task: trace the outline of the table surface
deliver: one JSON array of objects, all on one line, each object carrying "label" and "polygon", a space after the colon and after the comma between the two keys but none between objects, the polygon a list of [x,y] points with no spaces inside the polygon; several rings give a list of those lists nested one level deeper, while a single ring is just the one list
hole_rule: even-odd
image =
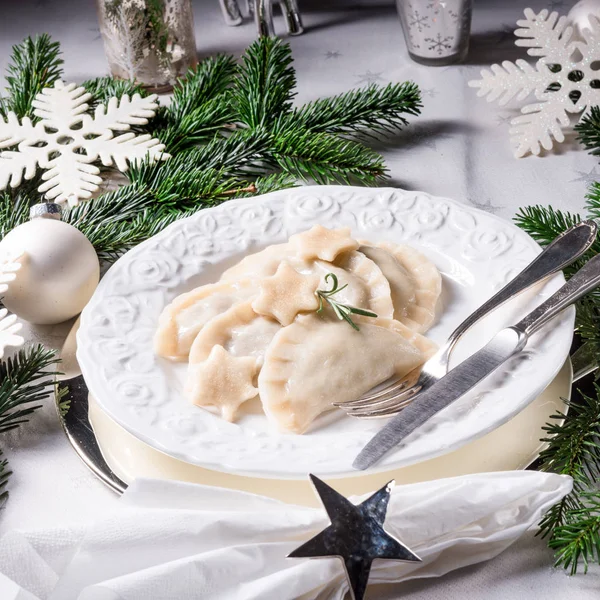
[{"label": "table surface", "polygon": [[[326,0],[301,3],[306,33],[291,40],[298,80],[298,103],[375,82],[383,84],[411,79],[423,89],[424,104],[423,115],[381,149],[386,158],[394,185],[450,197],[510,219],[521,205],[542,204],[572,211],[581,211],[588,183],[600,178],[599,162],[579,148],[572,134],[560,148],[539,157],[514,159],[508,143],[508,119],[517,112],[486,103],[466,83],[491,63],[526,57],[523,49],[515,48],[512,33],[524,7],[552,8],[566,14],[573,2],[500,0],[475,2],[471,50],[463,65],[438,68],[418,66],[408,58],[393,2]],[[14,472],[10,482],[10,499],[0,514],[0,535],[13,528],[26,529],[87,520],[116,507],[117,497],[94,478],[72,451],[62,431],[50,401],[25,427],[4,435],[1,444]],[[600,568],[593,567],[588,575],[569,578],[560,570],[551,569],[552,555],[543,542],[530,533],[497,559],[452,573],[437,580],[411,582],[390,588],[373,589],[372,598],[439,599],[564,599],[595,600],[600,586]],[[62,44],[65,80],[78,82],[108,73],[93,3],[70,0],[6,0],[0,4],[0,68],[3,73],[12,46],[26,36],[47,32]],[[238,55],[255,37],[255,28],[249,23],[233,29],[225,26],[216,0],[195,0],[194,5],[195,30],[200,57],[222,52]],[[68,328],[68,324],[28,330],[29,337],[59,348]],[[276,31],[283,33],[282,21],[277,18]]]}]

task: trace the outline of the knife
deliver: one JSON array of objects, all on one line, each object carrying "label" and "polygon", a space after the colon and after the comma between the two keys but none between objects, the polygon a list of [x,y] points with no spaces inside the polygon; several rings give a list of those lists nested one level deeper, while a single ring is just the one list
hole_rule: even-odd
[{"label": "knife", "polygon": [[483,347],[450,371],[429,388],[419,394],[413,402],[390,420],[364,447],[353,462],[353,468],[360,470],[367,469],[380,459],[391,449],[422,425],[434,415],[461,397],[510,358],[523,349],[531,335],[537,331],[563,310],[575,302],[587,293],[600,285],[600,254],[591,259],[555,293],[515,325],[505,328],[499,332]]}]

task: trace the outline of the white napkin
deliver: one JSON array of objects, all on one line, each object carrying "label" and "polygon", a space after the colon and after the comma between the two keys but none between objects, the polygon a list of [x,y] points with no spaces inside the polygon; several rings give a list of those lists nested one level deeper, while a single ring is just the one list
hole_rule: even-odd
[{"label": "white napkin", "polygon": [[[324,510],[289,505],[272,499],[235,491],[170,481],[138,480],[130,486],[119,503],[119,511],[86,527],[7,533],[0,543],[0,596],[4,600],[181,600],[185,599],[244,600],[342,599],[347,590],[341,562],[334,558],[318,560],[285,558],[289,552],[329,524]],[[375,561],[371,576],[371,583],[397,582],[409,579],[439,576],[451,570],[489,559],[503,551],[530,527],[537,523],[543,513],[571,490],[572,482],[568,477],[528,471],[470,475],[394,488],[384,527],[424,559],[422,563]]]}]

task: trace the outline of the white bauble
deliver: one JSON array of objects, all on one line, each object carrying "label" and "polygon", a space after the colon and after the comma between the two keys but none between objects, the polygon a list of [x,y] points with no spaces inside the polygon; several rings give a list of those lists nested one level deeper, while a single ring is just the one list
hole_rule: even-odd
[{"label": "white bauble", "polygon": [[25,252],[19,261],[22,265],[3,296],[3,304],[12,312],[33,324],[53,324],[62,322],[80,313],[91,297],[99,281],[99,260],[91,243],[79,230],[64,222],[50,218],[36,218],[13,229],[0,241],[0,257]]},{"label": "white bauble", "polygon": [[591,31],[590,15],[593,15],[600,19],[600,0],[581,0],[572,7],[567,16],[571,25],[573,26],[575,35],[578,39],[582,39],[582,32],[585,30]]}]

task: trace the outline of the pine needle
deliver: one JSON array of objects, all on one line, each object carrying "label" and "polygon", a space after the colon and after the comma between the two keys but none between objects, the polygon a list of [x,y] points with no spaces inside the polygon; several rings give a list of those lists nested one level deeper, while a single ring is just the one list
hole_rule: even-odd
[{"label": "pine needle", "polygon": [[39,345],[30,348],[19,350],[14,356],[0,360],[0,433],[14,429],[27,421],[29,416],[36,410],[42,406],[40,402],[46,398],[51,390],[52,382],[48,379],[57,373],[50,369],[58,364],[59,360],[53,351],[47,350]]},{"label": "pine needle", "polygon": [[234,88],[234,102],[239,120],[247,126],[253,128],[268,127],[277,116],[290,111],[296,83],[295,73],[292,64],[292,57],[290,45],[284,43],[278,38],[263,38],[259,39],[250,46],[242,58],[242,63],[239,69]]},{"label": "pine needle", "polygon": [[575,127],[575,129],[578,133],[578,140],[589,150],[591,154],[596,156],[600,155],[600,107],[596,106],[592,106],[584,115]]},{"label": "pine needle", "polygon": [[7,458],[2,458],[3,457],[3,452],[0,448],[0,458],[3,459],[0,462],[0,508],[3,506],[8,498],[9,494],[8,490],[6,488],[9,479],[13,472],[9,470],[9,466]]},{"label": "pine needle", "polygon": [[0,104],[0,112],[4,117],[8,111],[12,111],[20,118],[27,116],[33,117],[33,110],[32,103],[35,97],[43,88],[52,86],[61,77],[63,61],[60,57],[60,44],[52,41],[46,33],[34,38],[28,37],[20,44],[13,46],[11,57],[7,70],[6,80],[8,84],[6,88],[7,94]]},{"label": "pine needle", "polygon": [[81,84],[92,97],[88,104],[92,110],[99,104],[107,104],[112,97],[120,98],[126,94],[131,98],[133,95],[138,94],[143,97],[149,96],[143,86],[132,81],[114,78],[106,76],[85,81]]}]

